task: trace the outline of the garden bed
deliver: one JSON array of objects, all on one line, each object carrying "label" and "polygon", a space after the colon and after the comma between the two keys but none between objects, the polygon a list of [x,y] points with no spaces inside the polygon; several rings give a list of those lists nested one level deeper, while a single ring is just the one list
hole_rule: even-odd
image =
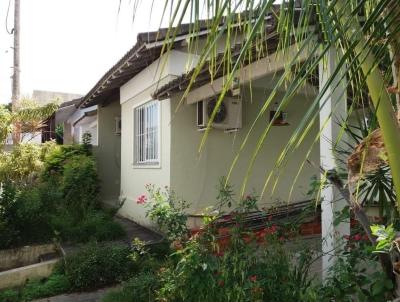
[{"label": "garden bed", "polygon": [[0,289],[4,289],[23,285],[27,280],[43,278],[50,276],[55,266],[61,258],[61,252],[55,244],[41,244],[43,245],[23,246],[25,247],[4,250],[0,250]]}]

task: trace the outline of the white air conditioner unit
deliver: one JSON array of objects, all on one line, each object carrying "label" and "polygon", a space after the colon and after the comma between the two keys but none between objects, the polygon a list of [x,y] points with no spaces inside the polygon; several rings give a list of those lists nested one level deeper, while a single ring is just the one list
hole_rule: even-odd
[{"label": "white air conditioner unit", "polygon": [[[212,127],[216,129],[231,130],[238,129],[242,127],[242,102],[239,98],[231,97],[225,97],[222,102],[216,114],[212,124]],[[197,126],[200,130],[206,128],[211,117],[213,111],[215,107],[219,97],[216,97],[211,99],[197,102]]]},{"label": "white air conditioner unit", "polygon": [[121,133],[121,117],[116,117],[115,120],[115,133],[116,135],[120,135]]}]

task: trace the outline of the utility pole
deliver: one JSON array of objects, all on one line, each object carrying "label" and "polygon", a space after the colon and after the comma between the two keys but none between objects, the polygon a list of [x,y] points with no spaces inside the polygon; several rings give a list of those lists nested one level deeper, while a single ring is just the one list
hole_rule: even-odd
[{"label": "utility pole", "polygon": [[[14,52],[12,84],[12,111],[16,110],[18,106],[18,102],[20,98],[20,0],[14,0],[14,27],[13,31],[14,37],[14,45],[13,50]],[[14,126],[14,130],[12,136],[14,145],[19,143],[21,134],[20,131],[20,124],[17,122]]]}]

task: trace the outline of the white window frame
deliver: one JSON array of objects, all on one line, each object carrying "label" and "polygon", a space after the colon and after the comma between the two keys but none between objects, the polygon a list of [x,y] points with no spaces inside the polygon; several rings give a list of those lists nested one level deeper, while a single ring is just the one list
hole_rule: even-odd
[{"label": "white window frame", "polygon": [[[151,99],[140,103],[134,106],[132,114],[133,114],[133,168],[161,168],[161,106],[160,101]],[[138,135],[142,136],[144,140],[141,144],[146,145],[147,143],[146,139],[148,137],[145,132],[138,134],[138,126],[140,122],[137,119],[136,111],[140,109],[145,109],[153,105],[156,105],[158,110],[157,109],[156,122],[158,123],[157,128],[156,140],[157,144],[157,148],[155,151],[153,147],[153,152],[157,152],[156,158],[147,158],[147,149],[145,148],[142,155],[145,158],[142,160],[138,160],[139,154],[139,142]],[[149,118],[148,116],[144,116],[144,118]]]}]

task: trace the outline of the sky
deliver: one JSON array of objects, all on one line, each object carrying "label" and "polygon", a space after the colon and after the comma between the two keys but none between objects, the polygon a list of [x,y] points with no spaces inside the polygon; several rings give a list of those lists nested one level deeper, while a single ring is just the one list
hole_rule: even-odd
[{"label": "sky", "polygon": [[[156,0],[153,9],[151,9],[152,0],[142,0],[133,23],[133,5],[135,1],[122,0],[120,13],[118,12],[119,0],[21,0],[21,96],[29,96],[34,89],[82,94],[86,94],[104,74],[109,69],[135,44],[137,33],[158,29],[160,22],[164,0]],[[0,0],[0,103],[9,103],[11,98],[11,81],[13,58],[12,50],[13,36],[8,34],[6,30],[6,23],[7,9],[9,0]],[[10,0],[11,4],[8,20],[9,31],[13,26],[13,7],[14,1]]]}]

